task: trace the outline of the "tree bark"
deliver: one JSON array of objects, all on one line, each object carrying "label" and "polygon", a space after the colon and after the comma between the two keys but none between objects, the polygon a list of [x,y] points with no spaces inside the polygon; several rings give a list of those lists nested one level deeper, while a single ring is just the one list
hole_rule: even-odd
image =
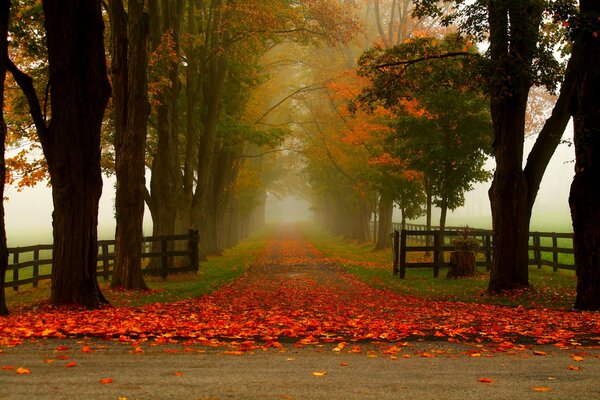
[{"label": "tree bark", "polygon": [[100,163],[100,135],[104,111],[111,91],[107,75],[103,33],[104,27],[99,0],[75,0],[67,2],[44,0],[43,5],[46,25],[51,96],[52,119],[41,141],[50,172],[54,204],[53,221],[53,258],[51,303],[55,305],[71,304],[93,307],[108,303],[101,292],[96,279],[97,257],[97,227],[98,203],[102,190],[102,181]]},{"label": "tree bark", "polygon": [[8,315],[8,308],[6,303],[4,287],[5,279],[8,263],[8,256],[5,226],[4,193],[5,180],[6,176],[5,155],[5,145],[7,130],[6,123],[4,119],[4,85],[7,71],[8,49],[8,25],[10,9],[10,1],[4,0],[0,2],[0,315]]},{"label": "tree bark", "polygon": [[144,0],[130,0],[128,4],[128,15],[126,15],[121,0],[110,1],[113,53],[112,65],[113,87],[113,95],[115,114],[115,149],[117,185],[116,190],[116,259],[112,282],[112,287],[122,287],[126,289],[147,289],[142,274],[141,261],[143,229],[145,174],[145,153],[147,126],[147,120],[150,109],[147,96],[147,70],[148,62],[147,49],[148,27],[144,11]]},{"label": "tree bark", "polygon": [[390,235],[391,231],[393,209],[394,205],[393,200],[391,197],[384,193],[382,193],[380,197],[379,206],[379,221],[377,233],[377,241],[375,246],[375,250],[387,249],[391,247]]},{"label": "tree bark", "polygon": [[490,46],[490,53],[494,79],[491,84],[491,110],[495,137],[494,144],[494,154],[496,161],[496,168],[492,185],[489,192],[492,211],[494,251],[494,256],[488,289],[493,292],[529,286],[528,275],[528,238],[530,213],[528,206],[528,183],[522,168],[526,104],[532,81],[530,71],[537,44],[543,4],[530,1],[518,3],[509,3],[491,0],[489,4]]},{"label": "tree bark", "polygon": [[[575,308],[582,310],[600,310],[600,145],[600,40],[589,31],[580,33],[573,46],[573,57],[581,56],[581,60],[585,60],[580,71],[574,104],[574,137],[576,161],[575,166],[575,175],[571,188],[569,202],[571,210],[574,233],[574,241],[575,263],[577,267],[577,292]],[[592,0],[580,0],[580,11],[584,18],[597,18],[600,14],[600,3]],[[591,26],[598,26],[598,21],[592,21]]]}]

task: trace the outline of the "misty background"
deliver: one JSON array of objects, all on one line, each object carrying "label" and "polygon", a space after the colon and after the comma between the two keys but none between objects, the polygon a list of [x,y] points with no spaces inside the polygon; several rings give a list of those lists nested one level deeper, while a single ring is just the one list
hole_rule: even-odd
[{"label": "misty background", "polygon": [[[9,246],[16,246],[52,242],[52,203],[51,190],[43,182],[32,188],[26,188],[19,192],[13,186],[7,186],[5,203],[7,236]],[[547,168],[533,211],[531,230],[542,231],[568,232],[572,231],[568,201],[568,194],[573,176],[574,160],[573,148],[566,144],[561,144],[558,148]],[[488,182],[474,185],[474,190],[465,195],[465,206],[448,213],[447,226],[466,225],[479,228],[491,228],[491,212],[487,192],[492,182]],[[304,199],[291,196],[279,198],[270,194],[267,199],[266,214],[267,222],[306,220],[311,220],[310,203]],[[102,196],[100,202],[98,234],[100,239],[114,239],[115,224],[114,215],[114,178],[105,178]],[[151,235],[152,223],[149,212],[146,208],[144,227],[144,235]],[[530,151],[536,137],[525,137],[525,151]],[[434,208],[432,224],[437,225],[440,211]],[[569,141],[572,137],[572,127],[568,127],[563,138]],[[487,164],[487,169],[492,170],[495,164],[491,158]],[[424,217],[414,222],[424,223]],[[399,217],[395,216],[394,221],[399,221]]]}]

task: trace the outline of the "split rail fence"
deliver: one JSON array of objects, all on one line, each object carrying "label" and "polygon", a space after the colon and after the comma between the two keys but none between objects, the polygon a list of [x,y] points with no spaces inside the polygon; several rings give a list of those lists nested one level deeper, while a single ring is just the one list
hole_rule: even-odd
[{"label": "split rail fence", "polygon": [[[199,267],[198,248],[198,230],[190,230],[187,234],[145,237],[143,241],[142,260],[148,260],[152,267],[146,266],[142,271],[144,275],[159,276],[166,280],[169,274],[188,272],[197,272]],[[51,279],[52,260],[52,244],[47,244],[8,248],[9,260],[4,287],[18,291],[19,287],[30,284],[34,287],[38,287],[39,282]],[[97,275],[108,281],[112,275],[115,257],[115,240],[98,240]]]},{"label": "split rail fence", "polygon": [[[392,242],[393,258],[393,273],[404,279],[408,268],[433,268],[433,276],[438,278],[440,269],[449,266],[449,253],[455,250],[454,241],[458,236],[462,238],[464,227],[446,227],[443,233],[436,227],[428,231],[425,225],[406,224],[405,229],[401,229],[400,224],[393,224]],[[534,265],[540,269],[544,266],[552,267],[554,272],[561,270],[576,270],[573,258],[573,233],[530,232],[529,249],[529,265]],[[492,264],[493,250],[492,231],[488,230],[469,228],[469,236],[479,242],[479,247],[476,251],[477,267],[484,267],[489,270]],[[412,259],[417,261],[409,261],[408,253],[413,255]]]}]

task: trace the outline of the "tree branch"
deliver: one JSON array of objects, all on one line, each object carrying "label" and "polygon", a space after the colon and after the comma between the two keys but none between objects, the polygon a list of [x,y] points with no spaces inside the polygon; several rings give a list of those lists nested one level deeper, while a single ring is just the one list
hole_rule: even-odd
[{"label": "tree branch", "polygon": [[42,146],[45,150],[49,150],[50,143],[51,139],[50,132],[43,114],[38,96],[33,83],[33,79],[26,73],[22,71],[7,57],[7,68],[21,89],[27,99],[31,115]]},{"label": "tree branch", "polygon": [[466,57],[479,57],[478,53],[464,52],[451,52],[443,54],[435,55],[430,55],[410,60],[398,61],[376,65],[375,67],[379,70],[389,67],[402,66],[402,65],[407,66],[421,62],[434,59],[442,59],[461,56]]},{"label": "tree branch", "polygon": [[317,85],[307,86],[300,88],[285,97],[278,102],[267,110],[261,117],[254,122],[255,126],[256,125],[260,124],[263,119],[275,109],[286,101],[295,96],[301,93],[316,90],[320,90],[325,88],[325,86],[321,84]]}]

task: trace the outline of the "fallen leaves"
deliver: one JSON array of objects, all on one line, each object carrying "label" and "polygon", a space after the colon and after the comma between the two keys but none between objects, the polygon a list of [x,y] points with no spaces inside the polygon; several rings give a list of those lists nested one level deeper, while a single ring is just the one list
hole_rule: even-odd
[{"label": "fallen leaves", "polygon": [[551,391],[554,389],[547,387],[533,387],[532,390],[538,392],[546,392]]},{"label": "fallen leaves", "polygon": [[[380,341],[394,345],[382,351],[387,355],[396,355],[405,339],[437,337],[452,341],[476,341],[494,345],[493,351],[514,352],[531,349],[514,343],[520,338],[538,344],[556,343],[565,348],[572,347],[583,338],[600,338],[600,313],[570,312],[431,300],[401,295],[391,291],[371,287],[349,274],[335,271],[337,260],[327,258],[303,239],[294,236],[293,240],[272,240],[251,271],[236,281],[206,296],[170,303],[159,303],[136,307],[108,307],[93,311],[81,309],[42,306],[34,312],[15,313],[7,318],[0,318],[0,345],[15,346],[26,340],[37,338],[75,336],[103,338],[132,343],[168,344],[186,342],[215,347],[225,342],[232,348],[228,355],[239,355],[251,350],[271,347],[280,348],[279,338],[293,338],[298,346],[335,342],[334,352],[365,353],[357,341]],[[332,269],[317,282],[309,273],[297,274],[299,267],[303,271]],[[471,352],[470,357],[490,356],[481,350]],[[68,346],[57,346],[55,350],[60,353],[69,351]],[[80,352],[87,353],[94,351],[84,343]],[[136,345],[132,351],[142,355],[144,350]],[[533,350],[535,356],[544,356],[545,351]],[[66,360],[68,356],[62,355],[55,358]]]},{"label": "fallen leaves", "polygon": [[104,384],[109,384],[113,383],[113,379],[111,378],[104,378],[99,380],[99,383]]},{"label": "fallen leaves", "polygon": [[312,375],[316,377],[322,377],[328,374],[327,373],[326,371],[314,371],[316,372],[312,372]]},{"label": "fallen leaves", "polygon": [[29,374],[31,373],[30,369],[22,367],[18,368],[15,370],[16,374],[23,375]]},{"label": "fallen leaves", "polygon": [[487,378],[481,378],[480,377],[479,382],[484,383],[490,383],[494,382],[494,380]]}]

